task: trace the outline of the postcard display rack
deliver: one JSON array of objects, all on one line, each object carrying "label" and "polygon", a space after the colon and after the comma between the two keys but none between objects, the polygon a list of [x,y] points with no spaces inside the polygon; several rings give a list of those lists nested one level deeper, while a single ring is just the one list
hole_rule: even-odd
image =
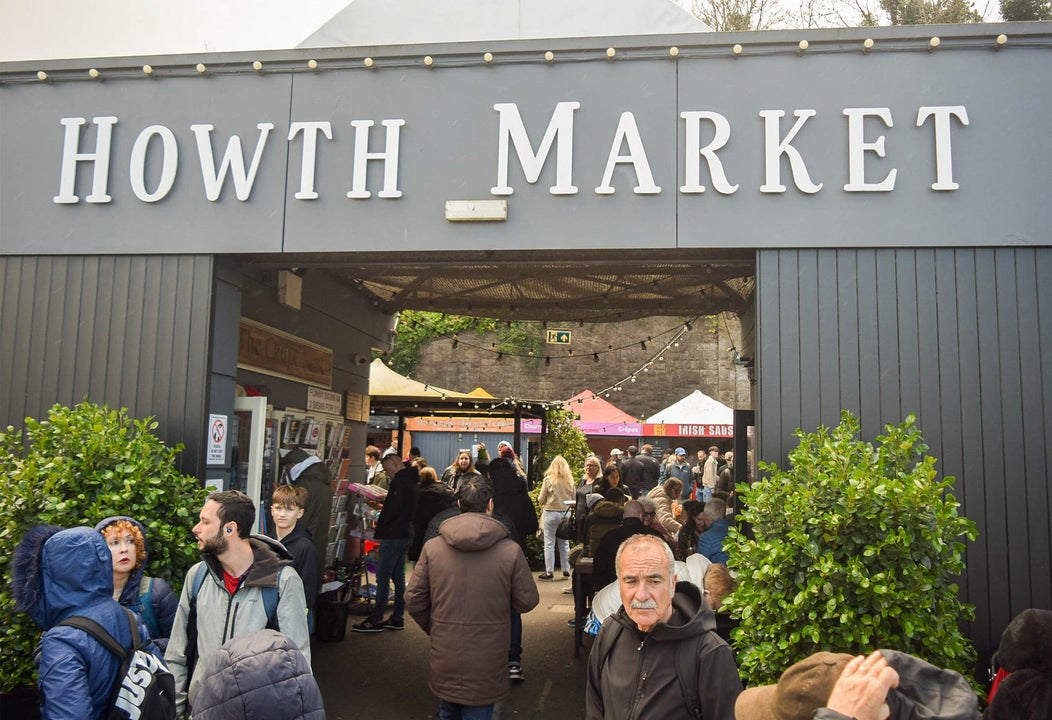
[{"label": "postcard display rack", "polygon": [[373,540],[374,528],[388,491],[378,486],[359,483],[352,483],[348,486],[350,502],[353,502],[353,521],[350,526],[348,536],[350,546],[349,563],[351,570],[351,582],[355,595],[368,606],[375,599],[376,585],[369,580],[370,573],[375,579],[379,543]]},{"label": "postcard display rack", "polygon": [[[348,525],[348,476],[350,464],[348,447],[351,430],[340,417],[287,409],[275,411],[271,427],[280,426],[280,442],[278,455],[282,457],[293,449],[298,447],[321,458],[328,466],[331,472],[333,493],[325,561],[326,574],[332,573],[334,579],[344,556]],[[264,488],[264,498],[269,515],[269,499],[274,487]]]}]

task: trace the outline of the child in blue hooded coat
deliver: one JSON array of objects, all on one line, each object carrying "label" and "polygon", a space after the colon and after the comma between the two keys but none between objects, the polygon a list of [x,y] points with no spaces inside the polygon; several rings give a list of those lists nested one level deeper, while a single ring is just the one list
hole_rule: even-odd
[{"label": "child in blue hooded coat", "polygon": [[61,529],[53,526],[37,526],[31,530],[15,550],[12,569],[12,589],[18,611],[27,612],[44,631],[35,655],[38,671],[38,685],[42,696],[41,715],[44,720],[100,720],[106,716],[120,665],[120,659],[80,628],[57,625],[73,615],[90,618],[98,623],[124,647],[131,647],[132,641],[126,611],[112,598],[113,582],[111,554],[102,535],[92,528]]}]

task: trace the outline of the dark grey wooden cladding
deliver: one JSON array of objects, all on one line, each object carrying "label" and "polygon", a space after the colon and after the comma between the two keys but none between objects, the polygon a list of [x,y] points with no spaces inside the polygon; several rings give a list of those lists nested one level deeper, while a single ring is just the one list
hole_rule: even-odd
[{"label": "dark grey wooden cladding", "polygon": [[976,522],[981,536],[968,546],[962,595],[976,606],[976,618],[968,630],[983,659],[996,647],[1001,631],[1014,614],[1029,607],[1052,608],[1052,494],[1048,477],[1052,461],[1052,247],[1019,249],[916,249],[759,251],[757,260],[758,422],[760,457],[785,465],[794,429],[837,424],[841,408],[860,414],[865,438],[872,441],[886,423],[897,423],[913,411],[942,473],[957,477],[955,490],[964,514]]},{"label": "dark grey wooden cladding", "polygon": [[204,476],[203,422],[207,418],[208,358],[214,260],[209,256],[0,256],[0,423],[22,428],[25,417],[44,417],[52,404],[72,405],[86,398],[115,408],[126,407],[133,417],[156,416],[159,435],[170,444],[182,443],[186,446],[179,463],[185,473]]}]

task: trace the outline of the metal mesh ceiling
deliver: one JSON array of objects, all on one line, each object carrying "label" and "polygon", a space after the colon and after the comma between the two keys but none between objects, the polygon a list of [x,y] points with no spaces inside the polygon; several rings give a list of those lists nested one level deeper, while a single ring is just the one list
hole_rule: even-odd
[{"label": "metal mesh ceiling", "polygon": [[285,269],[294,261],[299,268],[320,268],[362,291],[387,312],[409,309],[512,320],[610,322],[655,316],[708,315],[726,311],[738,314],[750,304],[755,286],[754,254],[749,252],[703,251],[620,252],[605,251],[585,254],[580,252],[489,253],[383,253],[289,257],[259,256],[243,259],[253,265]]}]

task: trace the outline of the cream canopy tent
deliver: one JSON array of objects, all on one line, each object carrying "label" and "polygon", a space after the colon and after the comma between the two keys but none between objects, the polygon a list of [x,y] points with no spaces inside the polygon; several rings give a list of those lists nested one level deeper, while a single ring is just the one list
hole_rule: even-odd
[{"label": "cream canopy tent", "polygon": [[370,365],[370,414],[378,416],[398,416],[398,446],[402,447],[407,418],[427,416],[442,417],[476,417],[481,415],[492,418],[514,418],[514,448],[521,448],[521,426],[523,418],[537,418],[543,416],[543,410],[526,408],[518,404],[509,404],[480,388],[464,393],[434,386],[400,375],[377,358]]},{"label": "cream canopy tent", "polygon": [[[435,413],[454,414],[478,413],[477,403],[491,409],[492,403],[480,402],[497,400],[481,387],[465,393],[438,387],[406,377],[389,368],[381,359],[377,358],[370,364],[369,391],[373,410],[377,412],[388,412],[397,414],[420,415]],[[510,409],[502,414],[506,416],[514,414]]]}]

